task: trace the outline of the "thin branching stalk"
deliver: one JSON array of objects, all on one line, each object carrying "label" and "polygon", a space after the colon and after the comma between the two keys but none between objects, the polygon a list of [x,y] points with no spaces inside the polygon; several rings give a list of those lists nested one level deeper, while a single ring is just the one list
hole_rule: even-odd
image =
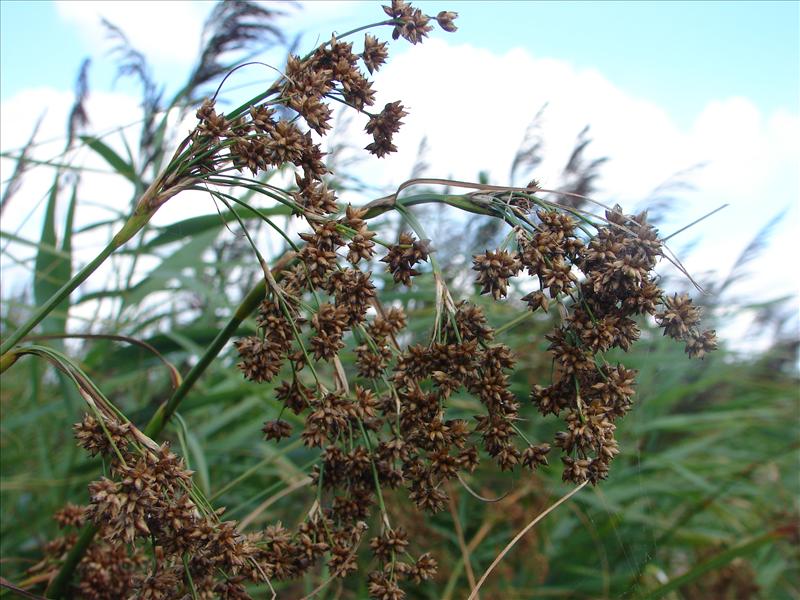
[{"label": "thin branching stalk", "polygon": [[475,600],[481,587],[491,573],[497,565],[521,538],[531,529],[557,507],[568,500],[589,483],[586,481],[581,484],[566,494],[540,514],[524,527],[504,548],[493,561],[480,578],[467,600]]}]

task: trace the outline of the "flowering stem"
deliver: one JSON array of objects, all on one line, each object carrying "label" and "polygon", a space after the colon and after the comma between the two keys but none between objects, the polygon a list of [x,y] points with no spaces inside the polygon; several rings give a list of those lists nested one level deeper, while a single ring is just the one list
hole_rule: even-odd
[{"label": "flowering stem", "polygon": [[498,335],[510,329],[523,322],[535,314],[531,311],[526,311],[521,314],[507,322],[495,329],[495,334]]},{"label": "flowering stem", "polygon": [[395,209],[401,204],[406,207],[429,203],[442,203],[468,212],[490,216],[497,216],[497,213],[486,204],[473,197],[462,195],[456,195],[429,193],[422,193],[404,198],[401,202],[396,201],[394,195],[373,201],[364,206],[367,210],[364,219],[373,218],[390,210]]},{"label": "flowering stem", "polygon": [[192,368],[166,403],[162,404],[150,420],[144,430],[144,434],[152,438],[157,437],[161,432],[183,399],[205,370],[215,358],[240,325],[258,305],[264,297],[266,291],[265,282],[261,281],[245,297],[228,323],[217,335],[198,362]]},{"label": "flowering stem", "polygon": [[388,515],[383,498],[377,470],[373,459],[371,442],[361,420],[358,418],[358,424],[368,450],[370,454],[370,461],[372,473],[376,489],[376,493],[379,505],[385,523],[390,530]]},{"label": "flowering stem", "polygon": [[529,446],[533,445],[531,442],[524,433],[517,425],[512,422],[512,426],[514,430],[518,433]]},{"label": "flowering stem", "polygon": [[[192,387],[219,353],[238,327],[255,309],[265,296],[266,286],[262,279],[245,297],[231,319],[219,333],[198,362],[189,372],[167,402],[159,407],[144,429],[144,434],[153,439],[159,435]],[[55,599],[62,598],[73,573],[98,530],[95,524],[87,524],[81,532],[77,542],[69,552],[58,573],[48,588],[47,596]],[[429,203],[444,203],[466,211],[493,216],[498,215],[469,197],[440,194],[420,194],[403,199],[402,206]],[[128,240],[147,223],[152,213],[138,221],[130,220],[104,251],[109,253],[86,266],[74,279],[84,276],[67,293],[71,292],[97,268],[107,256]],[[401,205],[383,198],[367,204],[368,212],[364,219],[373,218],[390,210],[402,210]],[[388,523],[388,517],[380,488],[376,469],[373,462],[372,469],[380,508]],[[292,258],[292,254],[285,254],[274,266],[273,271],[281,271]],[[5,345],[0,360],[0,369],[14,363],[12,356],[7,357]],[[41,320],[43,316],[18,337],[9,339],[9,349]],[[371,445],[363,426],[359,423],[368,448],[371,452]],[[63,298],[59,298],[52,303],[54,307]]]},{"label": "flowering stem", "polygon": [[389,19],[383,21],[377,22],[367,25],[362,26],[348,31],[337,36],[336,35],[337,39],[342,39],[356,33],[372,28],[380,26],[397,24],[399,21],[396,19]]}]

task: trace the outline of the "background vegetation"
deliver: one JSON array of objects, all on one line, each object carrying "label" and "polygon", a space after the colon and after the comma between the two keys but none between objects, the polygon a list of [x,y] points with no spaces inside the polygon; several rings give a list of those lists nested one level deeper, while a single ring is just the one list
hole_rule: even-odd
[{"label": "background vegetation", "polygon": [[[791,316],[794,298],[758,305],[760,334],[769,333],[767,349],[737,354],[724,346],[701,362],[687,360],[680,345],[666,342],[652,322],[641,322],[643,343],[624,362],[640,372],[635,408],[617,431],[622,451],[607,481],[581,491],[522,539],[482,587],[482,598],[800,598],[798,495],[798,339]],[[148,228],[115,258],[113,271],[102,285],[80,290],[42,323],[41,335],[83,334],[81,339],[37,339],[71,356],[126,416],[142,426],[171,391],[170,371],[152,351],[124,340],[143,340],[184,374],[197,360],[261,274],[237,222],[224,210]],[[119,228],[126,215],[75,229],[74,211],[84,210],[80,182],[84,172],[74,150],[88,147],[134,187],[134,200],[149,184],[175,143],[176,124],[215,88],[230,65],[267,44],[286,44],[266,11],[244,31],[233,20],[210,22],[202,55],[184,87],[174,98],[165,99],[141,55],[127,44],[123,32],[109,23],[109,31],[117,37],[120,74],[139,79],[143,93],[140,132],[124,154],[113,150],[108,138],[85,136],[86,66],[80,75],[63,155],[44,165],[26,160],[26,150],[9,153],[18,167],[4,183],[3,206],[12,201],[27,177],[54,177],[40,240],[21,240],[36,247],[35,263],[29,265],[33,294],[3,298],[2,327],[5,336],[77,271],[72,248]],[[202,491],[230,517],[258,526],[278,521],[294,524],[313,502],[314,490],[298,487],[317,453],[297,441],[263,442],[262,423],[281,412],[270,385],[248,383],[234,366],[236,355],[230,344],[197,382],[164,435],[189,464]],[[37,583],[26,571],[38,561],[43,544],[59,534],[51,515],[67,502],[86,503],[86,486],[103,468],[75,445],[71,426],[84,415],[84,401],[63,375],[28,356],[2,376],[0,438],[0,575],[25,589]],[[515,533],[567,491],[556,469],[510,474],[479,468],[468,482],[475,492],[453,485],[450,510],[424,520],[400,497],[386,500],[393,518],[413,536],[429,539],[440,565],[438,577],[413,593],[426,598],[466,598],[475,581]],[[469,255],[498,243],[496,220],[474,218],[467,225],[447,209],[424,209],[448,283],[461,297],[476,296]],[[547,381],[551,363],[545,353],[548,324],[526,314],[523,305],[486,303],[486,315],[525,366],[515,373],[511,389],[524,400],[532,385]],[[728,278],[712,277],[700,282],[709,293],[696,297],[706,308],[706,326],[730,319],[748,300],[731,296],[731,286],[767,238],[769,231],[744,249],[736,270]],[[424,338],[433,318],[435,295],[432,277],[422,275],[411,289],[384,294],[385,301],[400,300],[406,308],[412,334]],[[562,189],[589,195],[602,162],[584,159],[589,133],[581,137],[565,170]],[[511,171],[517,178],[535,177],[539,148],[532,136],[525,140]],[[355,575],[329,586],[319,597],[366,598],[364,577]],[[362,189],[357,164],[340,166],[331,185],[342,193]],[[294,587],[278,587],[279,597],[294,598],[311,591],[326,575],[316,572]],[[532,439],[547,439],[553,433],[540,424],[524,422],[519,425]],[[290,230],[290,214],[280,205],[259,205]],[[390,240],[401,225],[389,217],[375,230]],[[466,396],[455,401],[466,415],[478,409],[477,401]],[[254,219],[250,235],[261,240],[273,235]],[[247,320],[236,334],[252,334],[256,322]],[[85,334],[114,334],[125,339],[90,338]],[[333,162],[347,147],[332,145]],[[688,282],[675,279],[670,287],[684,289]],[[4,246],[15,237],[3,228]],[[273,240],[274,256],[282,250]]]}]

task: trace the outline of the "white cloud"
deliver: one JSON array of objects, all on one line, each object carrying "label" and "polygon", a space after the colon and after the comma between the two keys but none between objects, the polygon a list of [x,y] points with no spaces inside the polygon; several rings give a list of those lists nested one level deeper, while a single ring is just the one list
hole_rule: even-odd
[{"label": "white cloud", "polygon": [[[757,300],[800,291],[798,275],[785,269],[786,257],[796,254],[798,183],[800,117],[785,110],[766,115],[747,98],[722,98],[709,102],[689,128],[679,128],[669,116],[668,107],[659,106],[615,85],[596,70],[579,69],[564,61],[538,57],[518,48],[502,55],[467,45],[450,45],[436,38],[416,47],[394,44],[395,55],[376,77],[379,104],[401,99],[410,112],[396,141],[401,152],[384,159],[369,158],[359,166],[370,182],[395,187],[409,176],[421,137],[428,136],[430,176],[475,180],[479,171],[488,170],[494,183],[506,184],[511,162],[530,120],[545,102],[549,103],[542,125],[546,159],[535,174],[545,184],[555,184],[582,127],[591,124],[591,157],[608,156],[611,160],[603,167],[597,199],[633,208],[655,187],[676,173],[702,162],[707,165],[690,176],[696,190],[683,194],[683,201],[662,230],[667,234],[727,201],[731,206],[673,241],[676,248],[699,235],[702,241],[686,262],[693,274],[715,269],[725,274],[743,248],[769,219],[787,206],[792,208],[767,249],[753,267],[754,276],[739,288]],[[48,118],[54,125],[43,128],[40,139],[62,132],[71,95],[53,90],[29,90],[2,104],[2,149],[23,144],[41,107],[51,106]],[[131,120],[128,115],[136,115],[136,100],[120,95],[93,95],[89,112],[96,130]],[[128,202],[128,192],[112,188],[111,178],[87,180],[85,198],[103,203],[116,198]],[[186,199],[175,199],[157,215],[160,223],[185,216]],[[35,186],[30,179],[32,193],[23,205],[28,210],[49,183],[46,177]],[[13,230],[21,216],[10,211],[4,218],[3,230]],[[354,131],[349,135],[360,148],[370,141],[365,134]],[[3,179],[10,174],[8,161],[3,161]],[[36,225],[28,237],[37,238],[38,220],[31,218]],[[204,212],[210,207],[205,200],[197,203]]]},{"label": "white cloud", "polygon": [[[66,123],[73,100],[73,93],[44,87],[25,90],[3,102],[0,108],[0,147],[4,151],[16,151],[26,143],[39,116],[44,116],[36,138],[36,145],[28,155],[35,160],[72,165],[82,165],[100,172],[85,173],[82,178],[80,200],[75,222],[77,228],[111,217],[110,211],[127,212],[133,188],[128,182],[112,173],[110,167],[97,155],[86,147],[81,147],[64,156]],[[20,191],[9,201],[2,218],[2,230],[34,242],[39,240],[47,196],[54,179],[55,169],[39,166],[24,174]],[[90,133],[111,132],[135,119],[138,112],[138,99],[122,94],[94,92],[87,100],[86,109],[90,119]],[[108,242],[106,230],[99,230],[92,234],[81,236],[76,240],[75,254],[78,262],[87,262]],[[1,258],[4,283],[18,289],[29,285],[30,269],[17,264],[4,253]],[[17,260],[29,260],[35,255],[35,248],[2,240],[2,246]],[[5,183],[14,169],[15,161],[4,157],[0,162],[0,178]],[[106,136],[105,141],[124,157],[125,153],[120,132]],[[58,224],[62,226],[69,193],[65,190],[60,197]]]},{"label": "white cloud", "polygon": [[[0,112],[0,147],[5,151],[16,151],[26,143],[39,116],[44,115],[31,156],[37,160],[86,166],[92,169],[107,171],[109,175],[96,175],[101,178],[110,180],[115,179],[109,166],[98,156],[84,147],[62,156],[66,141],[65,133],[69,114],[74,98],[72,93],[45,87],[27,89],[3,102]],[[126,156],[122,136],[123,126],[129,125],[136,120],[139,113],[139,100],[122,93],[91,92],[85,106],[89,121],[86,133],[95,134],[109,134],[103,139],[122,156]],[[42,169],[38,176],[26,175],[24,192],[35,197],[48,189],[51,182]],[[30,208],[30,203],[12,200],[5,216],[12,223],[17,216],[16,211],[24,211]],[[3,182],[10,176],[15,163],[10,159],[1,159]],[[135,127],[128,127],[127,131],[135,131]]]},{"label": "white cloud", "polygon": [[494,183],[507,185],[508,169],[529,121],[545,102],[549,103],[542,125],[546,158],[536,174],[545,185],[555,183],[581,128],[591,124],[591,157],[609,156],[610,160],[602,167],[597,200],[609,203],[619,201],[630,210],[669,177],[702,162],[706,165],[688,178],[697,190],[687,193],[663,230],[668,233],[726,202],[731,206],[675,240],[677,246],[699,235],[703,240],[687,262],[696,272],[718,270],[724,273],[760,228],[782,209],[792,207],[754,270],[758,273],[749,286],[759,298],[800,291],[797,274],[787,274],[782,258],[796,236],[798,188],[800,117],[782,110],[766,116],[747,98],[730,98],[710,101],[687,131],[673,123],[665,109],[615,85],[596,70],[581,70],[564,61],[535,57],[520,48],[501,55],[467,45],[450,45],[438,38],[395,54],[375,80],[383,102],[402,99],[410,113],[396,143],[402,152],[369,166],[373,176],[396,185],[408,177],[420,137],[427,136],[431,151],[427,158],[432,175],[474,180],[480,170],[489,170]]},{"label": "white cloud", "polygon": [[102,17],[121,28],[133,46],[145,54],[151,62],[166,62],[189,66],[196,56],[204,19],[213,5],[212,3],[193,1],[174,1],[144,2],[140,0],[116,0],[112,2],[101,2],[86,0],[56,0],[56,5],[59,15],[78,28],[97,54],[110,50],[106,29],[101,24]]}]

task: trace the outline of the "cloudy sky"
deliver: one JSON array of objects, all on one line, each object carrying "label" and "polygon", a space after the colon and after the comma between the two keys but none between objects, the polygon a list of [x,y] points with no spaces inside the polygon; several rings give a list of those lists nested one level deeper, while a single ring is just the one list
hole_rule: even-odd
[{"label": "cloudy sky", "polygon": [[[401,40],[392,44],[392,61],[375,77],[380,102],[401,99],[410,111],[397,142],[400,152],[387,159],[366,161],[364,168],[374,180],[397,185],[410,174],[421,138],[428,137],[427,175],[473,180],[484,170],[495,184],[507,184],[511,161],[533,116],[547,102],[542,125],[546,159],[535,174],[545,184],[554,183],[580,130],[591,125],[590,157],[610,157],[601,174],[597,200],[638,208],[656,187],[676,177],[690,186],[681,191],[663,233],[667,234],[726,202],[730,207],[673,240],[675,250],[695,244],[683,257],[690,270],[726,272],[753,236],[778,213],[786,213],[740,291],[760,300],[800,291],[800,278],[789,265],[797,254],[800,182],[800,41],[800,4],[793,2],[437,2],[414,3],[431,15],[443,9],[459,11],[458,33],[434,32],[426,43],[412,47]],[[44,115],[37,140],[62,138],[75,75],[84,57],[91,57],[89,114],[93,131],[104,131],[136,120],[136,89],[129,82],[114,82],[114,66],[100,21],[102,16],[120,27],[151,62],[156,79],[173,91],[183,82],[196,54],[203,22],[212,7],[211,2],[0,2],[0,146],[5,152],[23,145],[40,115]],[[332,33],[385,18],[377,2],[306,2],[299,6],[285,5],[284,26],[306,50]],[[35,238],[49,176],[26,182],[31,197],[8,207],[1,228]],[[114,206],[122,210],[129,197],[108,177],[90,193],[89,202],[103,204],[109,196],[123,196]],[[272,75],[237,74],[235,84],[257,86]],[[11,162],[0,161],[3,182],[10,176]],[[38,152],[57,154],[58,143]],[[165,223],[176,215],[165,212],[159,219]],[[281,67],[279,55],[269,59]]]}]

